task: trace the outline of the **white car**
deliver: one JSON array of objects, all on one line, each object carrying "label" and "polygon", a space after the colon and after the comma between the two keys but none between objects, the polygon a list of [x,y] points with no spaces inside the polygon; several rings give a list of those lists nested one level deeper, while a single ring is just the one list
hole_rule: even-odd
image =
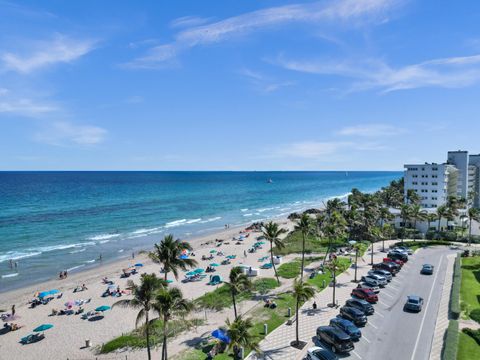
[{"label": "white car", "polygon": [[318,346],[307,349],[307,353],[306,360],[337,360],[338,358],[337,356],[328,350],[324,348]]},{"label": "white car", "polygon": [[399,246],[401,247],[397,247],[392,250],[397,251],[398,251],[403,253],[407,255],[412,255],[413,253],[412,249],[408,248],[409,247],[405,247]]},{"label": "white car", "polygon": [[368,275],[369,276],[362,276],[361,280],[365,283],[370,286],[381,286],[381,282],[372,276]]},{"label": "white car", "polygon": [[380,291],[380,290],[379,286],[374,286],[367,284],[364,282],[362,283],[361,283],[356,287],[360,288],[371,289],[374,293],[378,294]]},{"label": "white car", "polygon": [[368,273],[368,275],[379,275],[383,277],[389,282],[392,280],[392,274],[385,270],[378,269],[374,270],[370,270]]},{"label": "white car", "polygon": [[373,278],[373,279],[377,280],[379,286],[382,287],[386,286],[387,284],[387,279],[383,276],[376,274],[371,274],[369,273],[367,277]]}]

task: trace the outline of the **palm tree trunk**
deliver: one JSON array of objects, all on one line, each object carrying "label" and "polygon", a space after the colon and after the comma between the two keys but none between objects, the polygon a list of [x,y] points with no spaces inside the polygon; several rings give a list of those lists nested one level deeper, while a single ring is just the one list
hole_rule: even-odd
[{"label": "palm tree trunk", "polygon": [[440,228],[441,218],[440,216],[438,220],[438,225],[437,232],[439,235],[440,231]]},{"label": "palm tree trunk", "polygon": [[357,268],[358,252],[358,248],[356,248],[355,255],[355,266],[354,281],[356,284],[357,280]]},{"label": "palm tree trunk", "polygon": [[304,267],[305,253],[305,235],[306,234],[302,233],[302,256],[301,269],[300,278],[300,282],[303,282]]},{"label": "palm tree trunk", "polygon": [[335,302],[336,288],[336,272],[335,270],[336,266],[333,266],[333,295],[332,306],[335,306]]},{"label": "palm tree trunk", "polygon": [[299,344],[299,299],[297,296],[296,305],[296,344]]},{"label": "palm tree trunk", "polygon": [[151,354],[150,343],[149,324],[149,320],[148,311],[145,311],[146,331],[147,352],[147,356],[148,360],[151,360]]},{"label": "palm tree trunk", "polygon": [[168,279],[168,272],[165,267],[164,272],[164,280],[167,281]]},{"label": "palm tree trunk", "polygon": [[469,229],[469,235],[468,246],[471,246],[472,232],[472,220],[474,219],[470,218]]},{"label": "palm tree trunk", "polygon": [[277,280],[278,285],[280,285],[280,283],[276,268],[275,263],[274,265],[273,254],[273,241],[270,241],[270,254],[272,266],[273,267],[275,276]]},{"label": "palm tree trunk", "polygon": [[372,239],[371,247],[372,245],[371,252],[371,265],[373,265],[374,261],[373,263],[374,248],[374,242]]},{"label": "palm tree trunk", "polygon": [[234,311],[234,315],[236,321],[237,318],[237,312],[236,303],[235,294],[233,289],[232,287],[231,292],[233,305]]},{"label": "palm tree trunk", "polygon": [[162,353],[162,360],[167,360],[167,322],[168,320],[166,315],[164,315],[164,318],[163,323],[164,321],[163,328],[163,336]]},{"label": "palm tree trunk", "polygon": [[323,260],[323,262],[322,266],[324,267],[326,262],[326,260],[330,252],[331,246],[331,240],[329,237],[328,248],[327,246],[327,251]]}]

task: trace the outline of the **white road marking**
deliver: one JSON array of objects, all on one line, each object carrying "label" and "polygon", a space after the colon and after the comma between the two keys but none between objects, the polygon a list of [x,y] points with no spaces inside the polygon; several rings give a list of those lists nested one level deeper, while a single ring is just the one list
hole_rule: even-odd
[{"label": "white road marking", "polygon": [[397,290],[400,289],[398,287],[391,284],[388,286],[390,287]]},{"label": "white road marking", "polygon": [[[411,360],[414,360],[419,341],[422,331],[426,315],[428,311],[428,309],[433,291],[438,275],[440,271],[436,271],[435,275],[427,301],[427,305],[423,313],[422,319],[419,332],[416,340]],[[439,263],[436,268],[439,269],[443,259],[443,254],[440,259]]]},{"label": "white road marking", "polygon": [[376,312],[375,313],[375,314],[381,316],[383,319],[384,315],[380,314],[382,313]]},{"label": "white road marking", "polygon": [[370,321],[368,324],[372,326],[373,328],[377,329],[379,328],[372,323]]},{"label": "white road marking", "polygon": [[382,293],[382,295],[389,296],[387,297],[393,298],[393,296],[392,296],[387,293]]},{"label": "white road marking", "polygon": [[356,355],[359,359],[361,359],[363,358],[359,355],[353,350],[352,349],[352,353]]},{"label": "white road marking", "polygon": [[389,305],[380,300],[378,302],[383,305],[387,307],[389,306]]},{"label": "white road marking", "polygon": [[369,343],[371,342],[364,336],[362,336],[363,339]]}]

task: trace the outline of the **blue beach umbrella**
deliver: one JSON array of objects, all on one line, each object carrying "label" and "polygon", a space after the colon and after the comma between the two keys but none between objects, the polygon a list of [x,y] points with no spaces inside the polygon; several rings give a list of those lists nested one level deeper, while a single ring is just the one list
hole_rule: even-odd
[{"label": "blue beach umbrella", "polygon": [[199,274],[204,272],[204,269],[198,268],[194,270],[194,273]]},{"label": "blue beach umbrella", "polygon": [[103,305],[101,306],[96,308],[95,311],[98,311],[103,312],[109,310],[110,310],[111,307],[109,306]]},{"label": "blue beach umbrella", "polygon": [[188,255],[182,255],[178,258],[183,259],[188,259]]},{"label": "blue beach umbrella", "polygon": [[53,289],[49,291],[49,295],[50,293],[51,295],[59,293],[59,290],[55,289]]},{"label": "blue beach umbrella", "polygon": [[215,267],[219,266],[219,264],[215,263],[211,263],[210,266]]},{"label": "blue beach umbrella", "polygon": [[40,298],[44,298],[46,296],[50,295],[50,292],[48,291],[44,291],[38,294],[39,299]]},{"label": "blue beach umbrella", "polygon": [[193,271],[189,271],[191,272],[187,272],[186,275],[189,276],[193,276],[197,274]]},{"label": "blue beach umbrella", "polygon": [[42,332],[51,328],[53,328],[53,325],[51,324],[43,324],[39,326],[32,331],[37,332]]},{"label": "blue beach umbrella", "polygon": [[166,280],[167,283],[173,283],[173,280]]},{"label": "blue beach umbrella", "polygon": [[142,263],[138,263],[133,266],[137,267],[143,267],[143,264]]},{"label": "blue beach umbrella", "polygon": [[215,330],[211,333],[213,337],[214,337],[227,344],[228,344],[232,341],[231,340],[228,336],[223,330],[219,329]]}]

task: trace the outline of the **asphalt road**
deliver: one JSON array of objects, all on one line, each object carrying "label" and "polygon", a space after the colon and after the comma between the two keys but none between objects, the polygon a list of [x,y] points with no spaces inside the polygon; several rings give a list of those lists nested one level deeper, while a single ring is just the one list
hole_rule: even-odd
[{"label": "asphalt road", "polygon": [[[375,306],[375,314],[368,317],[368,324],[362,328],[362,339],[355,343],[355,350],[347,356],[340,356],[344,358],[361,359],[365,360],[374,359],[403,360],[425,360],[429,359],[437,315],[446,272],[447,262],[446,256],[455,252],[444,247],[421,249],[415,255],[409,256],[409,260],[400,272],[385,288],[380,290],[379,301]],[[418,313],[405,312],[403,308],[408,295],[417,295],[424,298],[424,305],[422,311]],[[429,263],[435,266],[434,275],[421,275],[420,270],[423,263]]]}]

